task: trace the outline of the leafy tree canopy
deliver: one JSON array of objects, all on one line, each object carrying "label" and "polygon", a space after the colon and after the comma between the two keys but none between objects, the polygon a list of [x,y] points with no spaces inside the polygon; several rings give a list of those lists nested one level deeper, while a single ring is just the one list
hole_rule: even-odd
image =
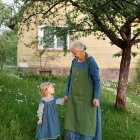
[{"label": "leafy tree canopy", "polygon": [[[42,22],[38,20],[36,21],[31,21],[32,17],[36,17],[36,20],[41,13],[41,18],[44,19],[48,18],[49,22],[53,25],[60,21],[61,20],[65,21],[66,25],[68,25],[68,29],[67,29],[71,34],[77,32],[77,31],[81,31],[82,35],[86,36],[92,33],[93,31],[99,33],[98,36],[104,38],[104,35],[108,37],[111,41],[112,43],[116,45],[122,49],[129,45],[132,46],[140,42],[140,30],[139,26],[140,20],[140,0],[133,0],[135,1],[127,0],[101,0],[103,1],[97,0],[43,0],[21,0],[23,1],[17,4],[21,5],[22,2],[22,6],[20,6],[20,10],[18,18],[18,21],[26,23],[28,26],[31,22],[38,23]],[[26,11],[27,15],[22,14]],[[63,8],[63,13],[62,11]]]},{"label": "leafy tree canopy", "polygon": [[[131,51],[132,46],[136,46],[140,41],[140,0],[100,0],[19,0],[21,1],[15,0],[15,2],[18,6],[18,14],[16,14],[16,21],[20,27],[22,33],[22,24],[27,25],[27,28],[29,28],[31,23],[42,24],[43,20],[47,20],[48,23],[54,27],[58,35],[69,33],[75,37],[91,35],[89,34],[93,33],[99,37],[103,38],[108,37],[113,45],[117,46],[122,50],[121,53],[122,58],[121,58],[119,78],[118,85],[116,101],[116,107],[124,107],[126,103],[126,98],[125,93],[126,93],[131,57],[132,52]],[[66,30],[60,30],[57,26],[61,20],[66,26]]]},{"label": "leafy tree canopy", "polygon": [[5,61],[3,62],[9,65],[16,65],[17,57],[17,33],[15,31],[11,31],[10,30],[3,32],[0,36],[0,54],[4,56],[2,57],[6,59],[2,60]]}]

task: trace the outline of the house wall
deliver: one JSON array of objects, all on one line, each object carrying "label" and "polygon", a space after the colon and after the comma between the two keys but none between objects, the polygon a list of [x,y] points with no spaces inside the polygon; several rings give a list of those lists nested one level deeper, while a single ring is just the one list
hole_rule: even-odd
[{"label": "house wall", "polygon": [[[79,41],[83,42],[87,47],[87,51],[90,55],[94,57],[99,67],[100,71],[101,79],[104,80],[117,80],[119,71],[120,61],[121,58],[114,58],[113,55],[114,54],[120,51],[120,49],[119,48],[115,46],[111,46],[109,39],[103,40],[99,39],[101,40],[96,39],[93,35],[91,35],[85,38],[84,37],[79,39]],[[34,47],[32,48],[26,47],[24,43],[25,42],[28,44],[37,34],[37,30],[32,30],[28,32],[25,31],[24,36],[25,37],[20,38],[18,44],[18,67],[30,68],[35,69],[40,67],[40,62],[34,54],[38,52],[37,48],[37,44],[32,46]],[[64,74],[68,74],[70,67],[72,58],[73,60],[72,54],[68,51],[66,56],[64,56],[64,52],[59,50],[47,50],[44,54],[41,59],[42,61],[42,67],[44,67],[46,60],[46,69],[51,70],[55,74],[60,73]],[[135,71],[136,68],[140,59],[138,54],[136,57],[132,57],[130,68],[130,73],[129,80],[133,80],[135,77],[136,72]],[[135,46],[132,51],[134,51],[138,52],[139,51]],[[26,62],[26,66],[22,66],[21,64]],[[34,24],[34,28],[36,29],[36,27]]]},{"label": "house wall", "polygon": [[[95,35],[91,35],[87,37],[83,37],[79,38],[79,41],[83,42],[87,47],[87,51],[90,55],[94,57],[99,67],[100,71],[101,80],[114,80],[114,81],[118,80],[120,61],[121,58],[114,58],[113,55],[114,54],[120,51],[120,49],[114,45],[112,46],[111,47],[110,41],[107,37],[105,40],[100,39],[96,39]],[[28,30],[30,31],[27,31],[27,27],[26,26],[22,26],[22,32],[23,36],[21,35],[18,42],[18,53],[17,62],[18,68],[29,70],[34,70],[34,71],[40,67],[40,62],[38,58],[39,57],[35,57],[35,53],[38,53],[37,44],[38,43],[33,44],[32,46],[28,47],[24,44],[29,44],[33,41],[34,41],[38,34],[37,29],[37,24],[33,24],[29,25],[33,28]],[[65,57],[63,50],[47,50],[44,54],[41,59],[42,63],[41,63],[43,68],[46,62],[46,66],[45,68],[51,71],[55,74],[68,74],[71,64],[71,62],[73,58],[70,52],[67,52],[67,54]],[[136,70],[138,63],[140,59],[140,55],[137,55],[136,57],[132,58],[130,68],[130,73],[129,80],[133,80],[135,78],[136,74]],[[137,49],[137,47],[133,47],[132,49],[133,53],[134,51],[139,53],[140,54],[140,50]],[[59,24],[63,24],[61,20]],[[72,41],[69,43],[72,44]],[[47,25],[47,20],[46,23]]]}]

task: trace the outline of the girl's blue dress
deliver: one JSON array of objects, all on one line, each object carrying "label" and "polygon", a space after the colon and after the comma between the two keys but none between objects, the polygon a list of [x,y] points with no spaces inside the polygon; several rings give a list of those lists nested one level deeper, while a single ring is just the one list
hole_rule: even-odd
[{"label": "girl's blue dress", "polygon": [[60,137],[60,128],[58,114],[56,106],[56,99],[58,99],[54,96],[53,95],[53,99],[48,101],[46,101],[42,99],[41,99],[40,103],[41,101],[44,105],[43,114],[42,120],[43,120],[42,124],[37,124],[36,133],[36,138],[39,139],[44,139],[42,140],[49,139],[56,139],[59,135]]}]

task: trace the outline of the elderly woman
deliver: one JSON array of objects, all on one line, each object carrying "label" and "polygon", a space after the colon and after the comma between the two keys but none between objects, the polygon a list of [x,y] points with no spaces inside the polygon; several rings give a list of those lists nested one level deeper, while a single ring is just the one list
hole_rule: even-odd
[{"label": "elderly woman", "polygon": [[97,65],[96,62],[93,57],[88,55],[85,51],[86,50],[86,46],[80,42],[76,42],[71,46],[70,50],[75,58],[72,61],[70,73],[67,82],[65,93],[65,97],[64,98],[66,102],[67,100],[67,106],[65,120],[66,140],[101,140],[101,116],[99,104],[100,86],[99,70]]}]

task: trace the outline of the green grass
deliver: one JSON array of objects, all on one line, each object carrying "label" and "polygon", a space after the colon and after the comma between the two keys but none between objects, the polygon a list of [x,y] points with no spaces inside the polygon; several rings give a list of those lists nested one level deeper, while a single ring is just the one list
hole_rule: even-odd
[{"label": "green grass", "polygon": [[140,108],[136,108],[136,107],[132,105],[127,103],[127,110],[118,110],[114,108],[114,106],[115,96],[110,94],[108,91],[103,90],[103,93],[101,94],[104,94],[102,98],[101,99],[102,105],[101,103],[102,109],[102,124],[103,136],[103,140],[139,140],[140,138],[139,130],[140,126]]},{"label": "green grass", "polygon": [[116,83],[111,82],[107,82],[102,84],[102,94],[101,98],[102,116],[102,122],[103,136],[103,140],[140,140],[140,136],[139,132],[140,128],[140,96],[139,96],[135,94],[131,94],[134,93],[131,91],[135,91],[136,87],[133,89],[128,86],[127,97],[127,110],[119,110],[114,108],[114,105],[116,97],[116,90],[117,86]]},{"label": "green grass", "polygon": [[[59,97],[63,97],[66,81],[66,77],[58,76],[40,76],[40,77],[36,75],[31,73],[25,74],[21,72],[18,72],[14,70],[9,70],[4,72],[0,72],[0,140],[35,140],[35,136],[36,124],[37,120],[36,113],[38,106],[38,102],[40,99],[39,90],[38,86],[39,86],[41,82],[48,81],[55,83],[56,91]],[[140,98],[137,94],[133,94],[133,90],[135,91],[136,88],[133,89],[133,86],[129,87],[128,94],[129,101],[127,103],[127,110],[121,111],[123,110],[118,110],[114,108],[115,98],[115,94],[116,84],[111,82],[106,83],[102,83],[101,98],[102,123],[102,134],[103,140],[140,140],[140,136],[139,132],[140,126]],[[64,140],[64,132],[63,128],[64,124],[65,106],[58,106],[62,134],[60,140]]]}]

